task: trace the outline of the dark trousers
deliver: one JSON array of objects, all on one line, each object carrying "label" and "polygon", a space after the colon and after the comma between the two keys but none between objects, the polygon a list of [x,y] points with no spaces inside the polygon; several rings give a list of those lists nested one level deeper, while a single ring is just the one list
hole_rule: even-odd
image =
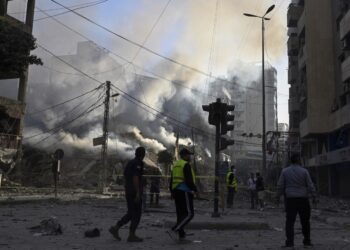
[{"label": "dark trousers", "polygon": [[140,200],[139,202],[135,202],[135,195],[126,194],[127,208],[127,212],[117,223],[118,227],[121,227],[131,221],[130,228],[130,232],[135,233],[136,230],[141,218],[142,210],[142,201]]},{"label": "dark trousers", "polygon": [[254,209],[255,208],[255,204],[257,204],[257,192],[254,190],[250,190],[250,195],[251,205],[251,209]]},{"label": "dark trousers", "polygon": [[150,191],[150,203],[153,204],[154,197],[155,195],[155,204],[158,205],[159,203],[159,196],[160,192],[159,187],[155,187],[151,186]]},{"label": "dark trousers", "polygon": [[304,243],[309,243],[310,241],[310,219],[311,211],[309,202],[308,198],[287,198],[286,203],[286,238],[287,236],[286,244],[289,245],[293,245],[294,243],[294,225],[296,218],[297,214],[299,214],[299,216],[302,228],[302,232],[304,237]]},{"label": "dark trousers", "polygon": [[173,189],[173,196],[175,201],[177,218],[177,222],[173,228],[172,229],[177,232],[179,233],[179,237],[181,238],[185,237],[185,233],[184,228],[192,219],[194,216],[193,195],[192,193],[179,190],[175,189],[174,191]]},{"label": "dark trousers", "polygon": [[227,207],[229,208],[233,206],[234,197],[235,193],[235,189],[232,187],[228,187],[227,190]]}]

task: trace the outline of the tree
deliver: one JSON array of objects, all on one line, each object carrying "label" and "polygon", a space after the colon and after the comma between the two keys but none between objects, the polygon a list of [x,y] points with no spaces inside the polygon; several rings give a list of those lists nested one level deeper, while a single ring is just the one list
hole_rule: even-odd
[{"label": "tree", "polygon": [[32,64],[41,65],[43,64],[40,58],[34,55],[30,55],[30,51],[36,48],[35,39],[31,34],[24,31],[12,25],[6,21],[0,18],[0,79],[5,78],[17,78],[23,75],[25,71],[27,66]]}]

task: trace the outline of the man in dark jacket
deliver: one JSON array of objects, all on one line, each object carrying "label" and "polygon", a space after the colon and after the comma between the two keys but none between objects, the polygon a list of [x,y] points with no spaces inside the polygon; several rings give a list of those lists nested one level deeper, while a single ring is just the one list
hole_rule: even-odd
[{"label": "man in dark jacket", "polygon": [[141,218],[142,210],[142,183],[143,167],[144,165],[143,160],[145,156],[145,147],[138,147],[135,152],[135,158],[128,162],[124,170],[125,188],[125,195],[127,203],[127,213],[118,221],[116,225],[111,227],[109,231],[114,237],[116,239],[120,241],[121,239],[119,235],[119,229],[124,225],[131,221],[129,235],[127,242],[141,242],[144,240],[135,234],[136,230]]},{"label": "man in dark jacket", "polygon": [[257,206],[260,205],[260,210],[263,211],[264,209],[264,199],[265,193],[264,182],[263,178],[260,174],[259,172],[257,173],[256,174],[256,187],[258,202]]},{"label": "man in dark jacket", "polygon": [[310,222],[311,210],[309,202],[309,195],[311,195],[315,201],[315,194],[316,194],[314,185],[307,170],[300,166],[300,154],[295,154],[290,157],[291,165],[283,169],[277,184],[277,199],[279,202],[279,198],[282,194],[286,199],[286,238],[285,247],[294,247],[294,224],[298,213],[302,227],[302,231],[304,238],[303,242],[304,246],[312,246],[310,235]]},{"label": "man in dark jacket", "polygon": [[179,152],[181,159],[175,162],[172,168],[170,182],[170,190],[175,202],[177,217],[177,222],[168,233],[173,239],[176,239],[178,233],[178,238],[180,242],[185,242],[186,232],[185,234],[184,228],[192,219],[194,216],[194,208],[193,203],[194,193],[197,193],[197,188],[195,184],[196,179],[194,171],[191,166],[189,162],[193,153],[185,148]]}]

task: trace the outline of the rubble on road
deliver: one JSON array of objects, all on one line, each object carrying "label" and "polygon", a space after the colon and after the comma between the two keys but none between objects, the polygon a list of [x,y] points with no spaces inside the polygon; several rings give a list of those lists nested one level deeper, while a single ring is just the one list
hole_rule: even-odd
[{"label": "rubble on road", "polygon": [[55,235],[59,235],[63,233],[62,228],[57,219],[58,218],[52,217],[50,219],[46,219],[41,221],[39,225],[31,227],[29,229],[33,234],[34,232],[34,236],[44,236]]}]

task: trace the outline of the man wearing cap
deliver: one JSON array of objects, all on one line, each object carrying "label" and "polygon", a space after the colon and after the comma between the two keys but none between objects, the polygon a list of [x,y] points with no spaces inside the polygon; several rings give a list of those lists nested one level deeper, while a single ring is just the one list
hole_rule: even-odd
[{"label": "man wearing cap", "polygon": [[130,226],[129,236],[127,240],[129,242],[141,242],[144,240],[135,234],[136,230],[141,218],[142,210],[142,183],[143,167],[144,165],[143,160],[145,156],[145,147],[138,147],[135,152],[135,158],[128,162],[124,170],[125,189],[125,193],[127,204],[127,213],[119,220],[115,226],[110,227],[109,231],[119,242],[121,239],[119,233],[119,229],[124,225],[131,221]]},{"label": "man wearing cap", "polygon": [[168,233],[172,239],[177,239],[177,236],[180,242],[185,242],[186,232],[185,234],[184,228],[192,219],[194,216],[194,208],[193,203],[194,193],[197,193],[197,188],[195,184],[195,179],[196,179],[194,171],[189,162],[191,159],[192,152],[185,148],[183,148],[179,153],[181,159],[175,162],[172,168],[170,182],[170,190],[175,202],[177,217],[177,222]]}]

